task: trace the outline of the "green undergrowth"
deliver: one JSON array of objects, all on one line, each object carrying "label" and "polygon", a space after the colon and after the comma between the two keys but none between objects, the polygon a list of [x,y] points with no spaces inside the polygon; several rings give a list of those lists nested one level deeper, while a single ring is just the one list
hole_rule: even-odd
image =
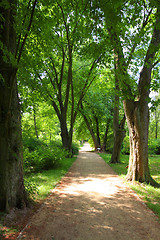
[{"label": "green undergrowth", "polygon": [[[41,172],[33,173],[26,173],[24,177],[25,187],[31,199],[36,203],[43,201],[49,194],[52,189],[56,186],[61,179],[68,171],[73,163],[76,159],[76,157],[72,157],[74,158],[65,158],[53,169],[46,170]],[[15,226],[11,227],[7,224],[8,225],[4,224],[4,220],[6,216],[6,214],[2,212],[0,212],[0,240],[3,239],[11,239],[9,240],[16,239],[16,238],[18,231],[18,227]]]},{"label": "green undergrowth", "polygon": [[71,166],[76,159],[76,157],[72,157],[74,158],[64,158],[60,165],[59,164],[56,168],[45,171],[40,172],[38,173],[30,174],[25,176],[25,186],[30,194],[30,196],[36,200],[41,200],[46,198],[46,197],[49,193],[56,185],[61,179],[68,171]]},{"label": "green undergrowth", "polygon": [[[130,187],[135,191],[146,204],[159,218],[160,221],[160,188],[156,188],[145,183],[139,183],[137,182],[133,184],[129,183]],[[109,162],[111,158],[111,154],[100,153],[100,155],[112,168],[115,172],[123,178],[125,178],[125,176],[127,173],[127,168],[129,160],[129,155],[121,155],[120,159],[121,163],[117,164],[113,164],[109,163]],[[160,155],[150,155],[149,158],[150,171],[153,178],[160,184]]]}]

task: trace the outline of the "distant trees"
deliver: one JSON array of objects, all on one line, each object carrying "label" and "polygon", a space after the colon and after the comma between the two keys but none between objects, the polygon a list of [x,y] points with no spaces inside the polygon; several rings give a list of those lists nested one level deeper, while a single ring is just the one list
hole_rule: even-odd
[{"label": "distant trees", "polygon": [[[80,110],[88,130],[92,136],[95,148],[100,147],[105,150],[108,127],[113,116],[113,101],[114,103],[114,129],[115,143],[111,161],[118,161],[119,152],[124,133],[124,124],[125,118],[119,118],[118,108],[119,104],[119,95],[123,104],[130,135],[130,158],[127,179],[156,184],[150,176],[148,164],[148,142],[149,110],[148,106],[150,89],[155,85],[150,83],[154,74],[158,78],[159,70],[158,66],[159,60],[160,38],[160,6],[158,1],[145,1],[141,0],[131,1],[118,0],[110,1],[67,1],[39,1],[33,0],[27,1],[2,0],[0,6],[0,109],[0,205],[2,209],[8,209],[12,207],[21,206],[27,202],[23,181],[21,121],[19,98],[17,88],[17,78],[21,97],[30,98],[23,93],[29,88],[30,96],[35,97],[30,103],[33,118],[34,134],[37,139],[40,135],[37,119],[40,107],[44,104],[52,106],[59,122],[63,146],[71,152],[74,127]],[[157,138],[158,126],[157,119],[158,115],[156,111],[155,120],[155,138]],[[116,142],[122,132],[121,141]],[[115,66],[115,72],[113,81],[113,66]],[[113,98],[113,92],[115,92],[115,102]],[[106,77],[106,71],[111,81]],[[113,63],[113,56],[117,57]],[[43,99],[43,104],[38,98]]]},{"label": "distant trees", "polygon": [[90,134],[91,135],[95,150],[99,148],[104,151],[106,151],[107,137],[109,129],[111,126],[113,115],[113,96],[114,94],[112,80],[113,76],[110,71],[103,71],[105,70],[101,71],[101,75],[98,80],[94,82],[88,91],[81,105],[80,112],[83,117],[85,125],[86,125]]},{"label": "distant trees", "polygon": [[[96,77],[96,67],[103,53],[100,52],[100,48],[103,50],[101,42],[95,43],[92,33],[91,22],[85,11],[88,11],[88,1],[80,1],[64,2],[58,1],[47,6],[48,10],[51,14],[48,16],[44,10],[41,26],[33,30],[33,34],[30,38],[30,44],[33,44],[35,57],[33,60],[30,51],[26,51],[26,57],[24,61],[30,62],[27,69],[31,84],[25,79],[26,84],[29,84],[31,88],[35,88],[41,93],[43,98],[54,108],[60,123],[61,135],[63,146],[71,152],[72,146],[73,129],[78,110],[87,91],[92,82]],[[46,22],[48,26],[46,29]],[[93,53],[97,50],[95,54]]]}]

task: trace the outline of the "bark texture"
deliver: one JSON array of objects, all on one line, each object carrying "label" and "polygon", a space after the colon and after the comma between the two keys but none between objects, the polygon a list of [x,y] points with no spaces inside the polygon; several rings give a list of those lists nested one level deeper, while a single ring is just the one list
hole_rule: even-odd
[{"label": "bark texture", "polygon": [[148,163],[148,139],[149,117],[149,109],[148,107],[149,91],[151,79],[151,75],[152,69],[154,65],[154,60],[156,53],[160,47],[160,27],[159,29],[160,18],[159,11],[157,11],[156,21],[154,27],[152,39],[148,48],[145,59],[143,68],[140,74],[138,89],[139,95],[136,102],[130,99],[126,99],[124,102],[124,107],[128,126],[130,135],[130,155],[128,172],[127,177],[128,180],[143,182],[146,182],[156,186],[159,186],[152,178],[150,174]]},{"label": "bark texture", "polygon": [[124,116],[119,125],[119,91],[120,93],[119,84],[119,77],[118,73],[119,61],[118,57],[115,53],[114,58],[115,76],[115,94],[114,113],[113,122],[114,138],[114,142],[112,154],[111,158],[110,163],[119,163],[120,161],[120,155],[122,143],[125,136],[125,131],[124,127],[125,123],[125,116]]},{"label": "bark texture", "polygon": [[148,164],[148,128],[149,118],[148,103],[144,101],[143,103],[138,101],[139,102],[133,102],[128,100],[124,102],[124,107],[126,115],[130,136],[130,153],[129,166],[128,170],[127,179],[132,181],[147,182],[147,183],[151,182],[151,179]]},{"label": "bark texture", "polygon": [[126,132],[124,127],[125,123],[125,115],[116,129],[115,127],[114,140],[114,144],[113,148],[112,155],[110,163],[120,163],[120,156],[121,148],[123,141],[123,140],[125,136],[125,132]]},{"label": "bark texture", "polygon": [[16,43],[16,36],[15,31],[13,26],[14,22],[14,17],[16,10],[16,5],[15,1],[11,0],[9,1],[10,7],[6,8],[1,7],[0,9],[3,14],[4,19],[1,23],[0,35],[0,39],[3,44],[3,49],[0,50],[0,116],[0,209],[9,211],[8,210],[13,207],[22,207],[26,201],[26,197],[23,180],[22,143],[21,127],[20,116],[20,108],[18,98],[17,88],[16,75],[17,68],[13,64],[10,58],[11,53],[13,57],[15,53]]}]

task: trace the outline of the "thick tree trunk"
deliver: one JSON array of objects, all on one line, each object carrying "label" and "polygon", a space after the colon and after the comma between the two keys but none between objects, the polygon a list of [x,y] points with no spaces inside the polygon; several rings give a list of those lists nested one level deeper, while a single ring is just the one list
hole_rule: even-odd
[{"label": "thick tree trunk", "polygon": [[22,145],[21,123],[20,120],[20,110],[18,98],[16,76],[16,72],[17,70],[10,59],[10,54],[15,54],[16,42],[16,36],[14,28],[14,17],[13,17],[16,12],[16,6],[15,1],[9,0],[10,8],[0,8],[2,15],[3,15],[1,24],[0,33],[0,40],[3,44],[5,49],[5,59],[3,50],[0,50],[0,209],[9,211],[8,210],[13,207],[22,207],[26,202],[26,196],[23,179],[23,168]]},{"label": "thick tree trunk", "polygon": [[64,118],[61,118],[60,121],[61,134],[62,144],[64,148],[70,152],[71,152],[72,148],[72,140],[70,135],[68,131],[67,124]]},{"label": "thick tree trunk", "polygon": [[160,19],[159,11],[157,11],[156,20],[152,37],[144,62],[143,68],[141,72],[138,87],[138,93],[139,95],[136,102],[128,99],[124,100],[124,107],[128,126],[130,135],[130,156],[128,172],[127,177],[128,180],[151,183],[149,184],[160,187],[152,178],[150,174],[148,163],[148,138],[149,116],[148,101],[149,95],[149,91],[151,79],[151,74],[154,64],[153,64],[156,53],[159,49],[160,43],[160,31],[159,27]]},{"label": "thick tree trunk", "polygon": [[[1,209],[9,211],[10,208],[15,207],[23,207],[26,202],[26,197],[23,180],[23,167],[22,146],[21,124],[20,121],[20,110],[18,100],[17,90],[15,81],[12,91],[12,98],[10,95],[10,81],[6,82],[6,75],[5,77],[5,86],[1,84],[0,91],[0,207]],[[11,102],[10,107],[9,106],[8,98]]]},{"label": "thick tree trunk", "polygon": [[137,181],[142,182],[153,183],[152,179],[150,175],[148,164],[148,133],[149,115],[148,104],[145,100],[141,102],[139,101],[135,102],[130,100],[126,100],[125,102],[124,100],[124,108],[125,110],[130,137],[130,153],[129,166],[128,170],[127,179],[131,181]]}]

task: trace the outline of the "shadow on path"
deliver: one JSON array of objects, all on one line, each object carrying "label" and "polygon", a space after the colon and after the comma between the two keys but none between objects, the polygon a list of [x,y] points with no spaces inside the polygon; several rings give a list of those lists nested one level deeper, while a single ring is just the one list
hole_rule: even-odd
[{"label": "shadow on path", "polygon": [[143,240],[141,239],[150,240],[160,240],[160,226],[155,215],[140,201],[136,195],[112,170],[103,160],[100,156],[95,153],[87,152],[81,152],[69,172],[62,180],[60,184],[53,191],[46,201],[36,214],[33,216],[25,230],[19,239],[53,240]]}]

